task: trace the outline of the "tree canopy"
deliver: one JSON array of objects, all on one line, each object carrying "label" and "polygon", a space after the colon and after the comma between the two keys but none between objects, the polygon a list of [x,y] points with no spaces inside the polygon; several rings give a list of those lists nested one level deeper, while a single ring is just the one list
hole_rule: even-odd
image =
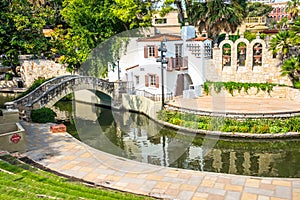
[{"label": "tree canopy", "polygon": [[26,0],[10,0],[12,1],[0,0],[0,45],[0,55],[2,55],[2,64],[7,66],[11,66],[14,72],[19,63],[19,54],[32,54],[36,55],[40,54],[49,50],[48,42],[42,32],[43,27],[47,24],[47,17],[45,16],[51,15],[51,11],[34,5]]}]

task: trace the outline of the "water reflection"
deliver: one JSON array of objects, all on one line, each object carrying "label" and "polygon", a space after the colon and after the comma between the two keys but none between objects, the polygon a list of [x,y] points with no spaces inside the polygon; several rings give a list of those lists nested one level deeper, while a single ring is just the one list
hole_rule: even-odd
[{"label": "water reflection", "polygon": [[[300,154],[299,149],[300,141],[296,139],[294,140],[250,140],[224,139],[218,140],[212,150],[203,145],[204,141],[202,136],[197,136],[180,132],[163,127],[154,122],[145,116],[133,113],[113,111],[103,108],[88,106],[90,108],[84,107],[86,114],[90,111],[97,116],[97,120],[92,120],[94,116],[90,119],[77,116],[75,121],[80,140],[93,147],[105,152],[139,161],[157,165],[168,166],[187,169],[225,173],[258,176],[281,177],[300,177]],[[215,143],[214,138],[204,139]],[[80,105],[76,105],[76,111],[79,109]]]}]

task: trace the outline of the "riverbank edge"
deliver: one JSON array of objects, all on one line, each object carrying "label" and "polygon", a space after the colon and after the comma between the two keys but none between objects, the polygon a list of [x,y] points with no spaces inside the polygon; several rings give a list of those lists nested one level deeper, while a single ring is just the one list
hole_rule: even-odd
[{"label": "riverbank edge", "polygon": [[[165,126],[169,128],[175,129],[179,131],[197,134],[207,136],[217,137],[232,138],[237,138],[258,139],[281,139],[300,138],[300,133],[295,132],[279,133],[275,134],[267,133],[260,134],[248,133],[243,133],[235,132],[237,133],[229,132],[215,131],[211,131],[199,129],[193,129],[180,126],[172,124],[171,123],[156,119],[152,118],[144,113],[142,112],[137,111],[133,110],[127,110],[127,111],[135,113],[142,114],[150,119],[163,126]],[[127,109],[122,109],[125,110]]]},{"label": "riverbank edge", "polygon": [[235,133],[231,132],[211,131],[199,129],[193,129],[180,126],[169,123],[150,116],[143,111],[139,110],[131,109],[124,108],[123,106],[119,107],[115,107],[111,105],[104,104],[98,103],[89,103],[84,101],[76,100],[78,102],[87,104],[91,104],[102,107],[108,108],[112,110],[121,111],[127,111],[129,112],[141,114],[145,116],[162,126],[165,126],[169,128],[184,132],[202,135],[207,136],[217,137],[230,138],[235,138],[256,139],[283,139],[300,138],[300,133],[295,132],[279,133],[274,134],[268,133],[257,134],[251,133],[241,133],[237,132]]}]

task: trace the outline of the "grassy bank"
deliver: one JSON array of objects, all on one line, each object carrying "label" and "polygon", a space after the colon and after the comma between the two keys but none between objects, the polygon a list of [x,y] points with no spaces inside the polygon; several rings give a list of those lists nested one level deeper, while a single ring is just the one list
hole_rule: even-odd
[{"label": "grassy bank", "polygon": [[296,132],[300,132],[300,117],[295,117],[284,119],[251,119],[241,120],[229,118],[213,117],[208,117],[187,113],[182,113],[175,111],[162,110],[158,114],[158,119],[172,124],[194,129],[209,130],[219,131],[226,132],[254,133],[277,133]]},{"label": "grassy bank", "polygon": [[39,199],[43,198],[50,199],[102,199],[100,200],[109,199],[150,199],[150,198],[108,190],[101,188],[89,187],[80,182],[79,182],[55,175],[27,164],[11,156],[0,156],[0,199]]}]

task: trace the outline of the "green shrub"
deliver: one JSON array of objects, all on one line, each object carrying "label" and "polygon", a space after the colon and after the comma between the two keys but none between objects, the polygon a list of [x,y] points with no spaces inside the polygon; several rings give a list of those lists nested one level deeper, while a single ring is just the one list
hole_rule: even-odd
[{"label": "green shrub", "polygon": [[9,73],[6,73],[4,79],[7,80],[12,80],[13,78],[13,74]]},{"label": "green shrub", "polygon": [[293,84],[296,89],[300,89],[300,81],[296,82],[296,80]]},{"label": "green shrub", "polygon": [[277,133],[281,132],[281,128],[278,126],[271,126],[270,129],[270,133]]},{"label": "green shrub", "polygon": [[40,123],[55,122],[56,113],[51,109],[49,108],[40,108],[42,109],[33,110],[32,109],[31,114],[30,116],[32,121],[35,122]]}]

